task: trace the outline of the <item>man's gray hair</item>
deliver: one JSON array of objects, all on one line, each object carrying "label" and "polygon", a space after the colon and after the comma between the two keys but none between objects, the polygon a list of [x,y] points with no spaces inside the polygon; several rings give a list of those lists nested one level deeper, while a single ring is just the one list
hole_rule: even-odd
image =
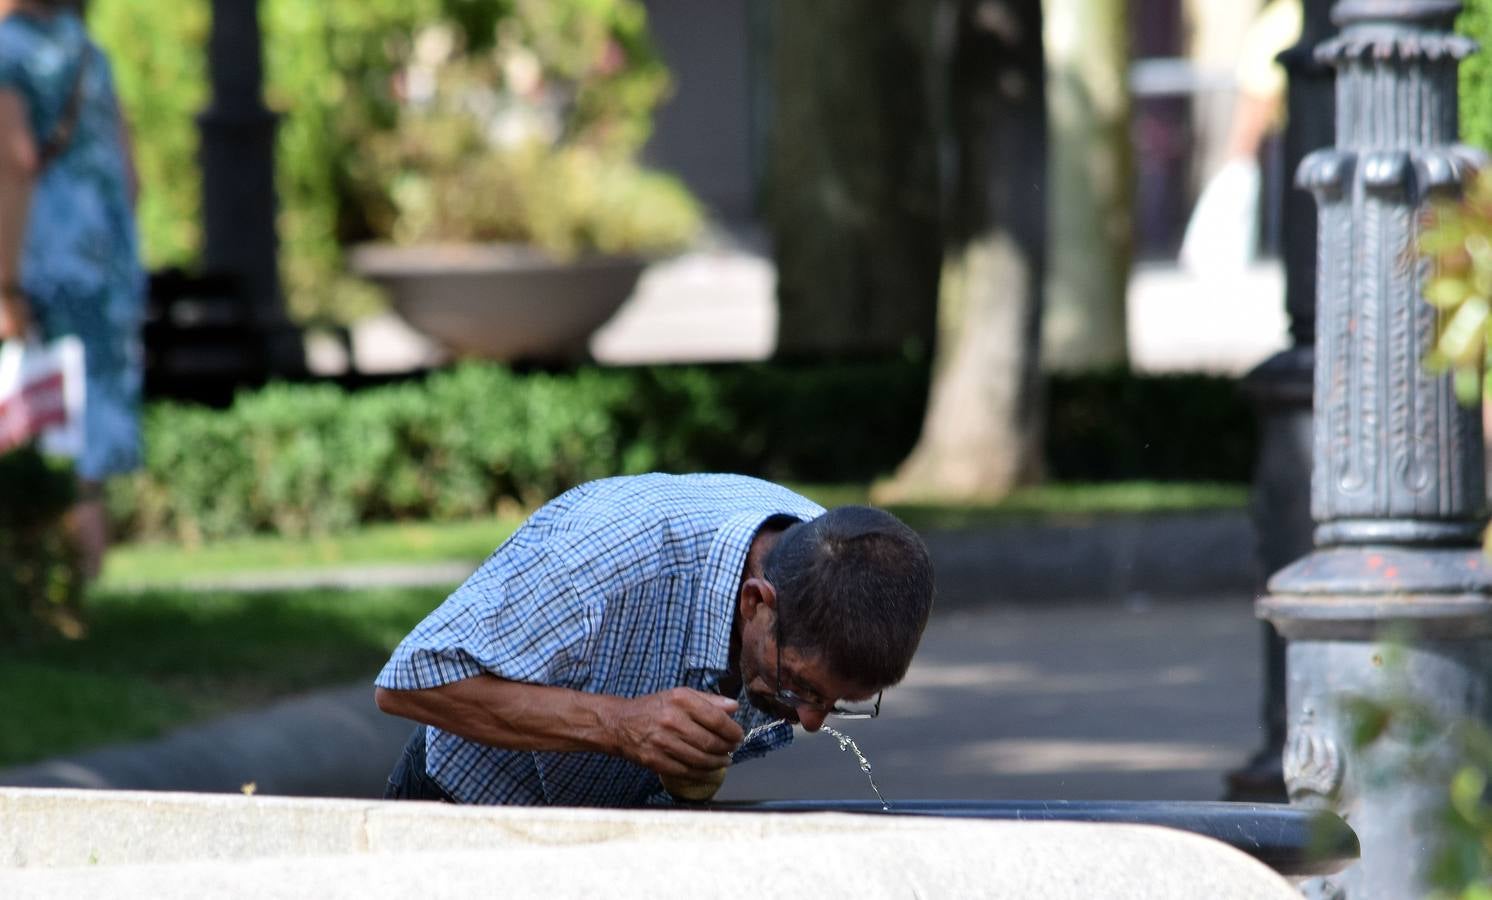
[{"label": "man's gray hair", "polygon": [[925,544],[913,530],[885,510],[864,506],[847,506],[833,509],[815,519],[793,525],[784,532],[765,560],[762,574],[776,588],[783,645],[821,656],[838,676],[872,689],[897,683],[904,677],[927,621],[934,595],[933,571]]}]

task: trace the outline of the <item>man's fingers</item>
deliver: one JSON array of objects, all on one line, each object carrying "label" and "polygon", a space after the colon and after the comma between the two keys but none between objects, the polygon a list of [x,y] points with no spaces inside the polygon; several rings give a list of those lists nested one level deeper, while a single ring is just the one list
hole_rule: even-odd
[{"label": "man's fingers", "polygon": [[648,706],[652,711],[644,728],[651,735],[644,740],[652,747],[642,760],[645,765],[662,774],[697,776],[729,765],[731,753],[744,737],[744,732],[729,716],[739,706],[734,700],[685,688],[677,688],[648,698]]},{"label": "man's fingers", "polygon": [[685,705],[685,709],[693,720],[721,740],[729,745],[726,749],[733,749],[744,737],[744,730],[730,717],[739,705],[732,699],[690,691],[693,696]]},{"label": "man's fingers", "polygon": [[712,721],[703,721],[686,711],[669,727],[679,742],[703,753],[718,755],[728,755],[740,742],[743,736],[740,727],[727,717],[724,719],[725,725]]},{"label": "man's fingers", "polygon": [[659,748],[665,756],[668,766],[659,766],[658,771],[666,771],[672,774],[697,774],[714,770],[730,764],[729,752],[710,752],[693,745],[687,741],[680,739],[668,743]]}]

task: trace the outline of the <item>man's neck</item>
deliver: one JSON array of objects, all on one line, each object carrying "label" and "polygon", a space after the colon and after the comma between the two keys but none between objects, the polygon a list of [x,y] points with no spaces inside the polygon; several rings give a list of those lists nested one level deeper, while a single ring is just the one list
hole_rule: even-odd
[{"label": "man's neck", "polygon": [[[748,551],[738,587],[737,598],[741,587],[748,578],[762,578],[765,558],[787,527],[770,523],[758,530]],[[734,613],[728,659],[730,668],[726,676],[720,680],[718,688],[722,695],[734,697],[739,694],[742,684],[739,661],[741,649],[739,602]]]}]

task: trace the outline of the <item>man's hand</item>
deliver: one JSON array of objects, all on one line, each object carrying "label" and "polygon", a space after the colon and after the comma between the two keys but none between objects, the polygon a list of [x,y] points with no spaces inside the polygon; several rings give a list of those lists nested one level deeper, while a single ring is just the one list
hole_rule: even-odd
[{"label": "man's hand", "polygon": [[668,691],[642,696],[624,702],[613,724],[619,749],[622,756],[659,774],[703,778],[728,765],[731,751],[744,739],[744,731],[730,716],[739,706],[735,700],[686,688],[675,688]]}]

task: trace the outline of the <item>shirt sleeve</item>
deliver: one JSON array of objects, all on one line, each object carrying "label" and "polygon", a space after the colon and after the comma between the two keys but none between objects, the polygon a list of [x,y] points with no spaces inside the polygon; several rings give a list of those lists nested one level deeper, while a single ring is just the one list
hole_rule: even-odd
[{"label": "shirt sleeve", "polygon": [[510,542],[497,552],[402,641],[374,683],[390,690],[428,689],[485,673],[509,680],[579,689],[588,677],[591,650],[605,600],[577,590],[567,570],[542,548]]}]

